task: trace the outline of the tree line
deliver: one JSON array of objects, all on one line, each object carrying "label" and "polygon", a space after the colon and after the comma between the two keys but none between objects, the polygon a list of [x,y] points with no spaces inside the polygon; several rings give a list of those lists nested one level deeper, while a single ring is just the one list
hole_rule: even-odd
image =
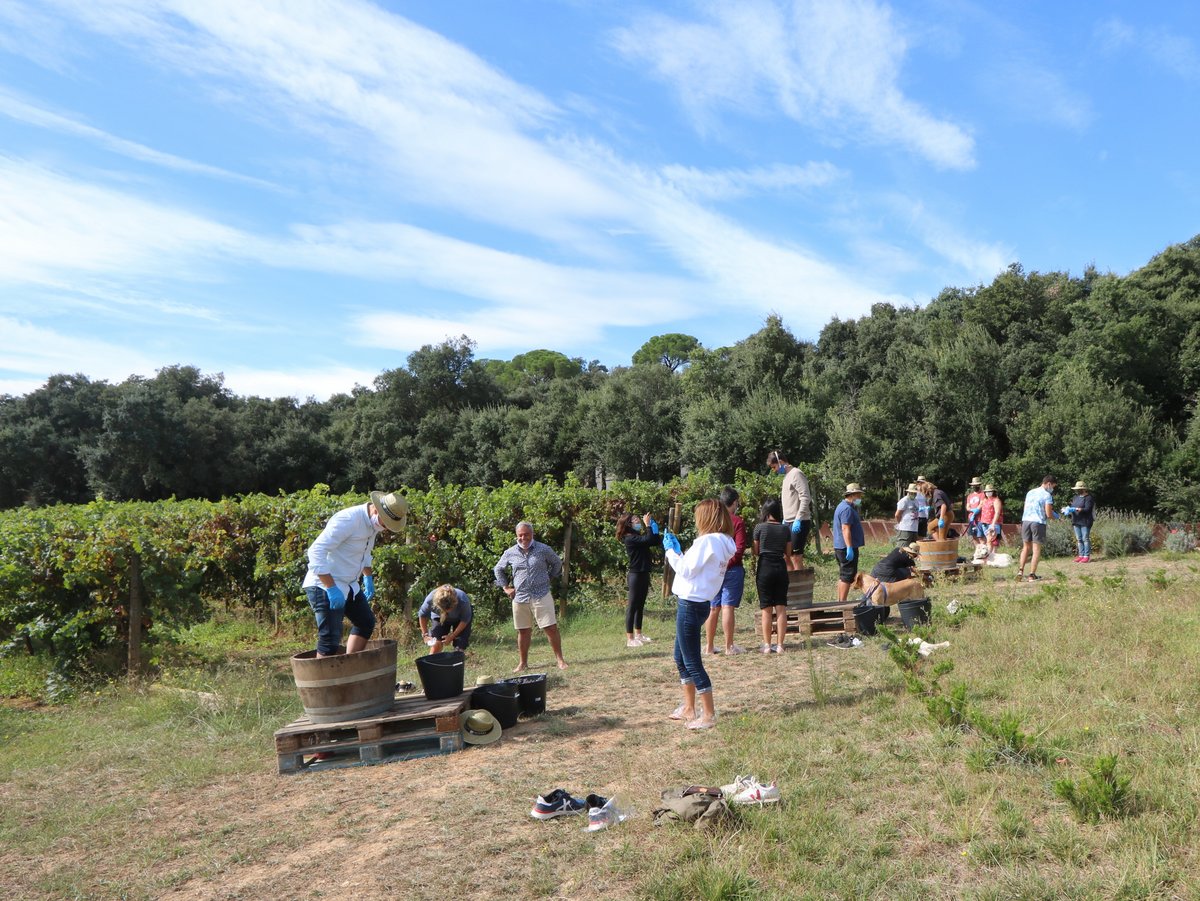
[{"label": "tree line", "polygon": [[1171,519],[1200,520],[1200,242],[1199,236],[1162,252],[1130,275],[1026,272],[1016,263],[985,286],[946,289],[923,307],[876,304],[866,317],[830,320],[815,341],[800,340],[773,314],[754,333],[727,347],[707,348],[686,334],[655,335],[625,365],[612,368],[542,348],[506,360],[480,359],[467,335],[422,347],[366,385],[324,401],[238,397],[216,376],[183,364],[116,384],[60,373],[28,395],[0,397],[0,508],[108,500],[210,499],[257,492],[292,492],[325,483],[336,493],[437,483],[486,486],[572,477],[587,486],[618,478],[665,482],[687,470],[707,469],[717,480],[731,480],[737,470],[761,470],[767,451],[776,447],[831,485],[857,480],[869,486],[881,506],[918,473],[953,490],[977,474],[996,484],[1010,506],[1046,473],[1087,482],[1103,505],[1150,512]]}]

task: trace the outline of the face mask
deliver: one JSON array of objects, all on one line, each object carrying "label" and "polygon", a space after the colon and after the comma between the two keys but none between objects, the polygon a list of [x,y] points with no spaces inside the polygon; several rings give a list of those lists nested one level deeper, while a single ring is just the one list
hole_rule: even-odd
[{"label": "face mask", "polygon": [[856,508],[861,507],[862,503],[862,498],[857,498],[852,501],[852,503]]},{"label": "face mask", "polygon": [[376,531],[383,531],[385,527],[381,522],[379,518],[378,514],[372,514],[370,518],[373,526]]},{"label": "face mask", "polygon": [[632,525],[633,531],[639,533],[643,531],[643,524],[639,521],[635,520]]}]

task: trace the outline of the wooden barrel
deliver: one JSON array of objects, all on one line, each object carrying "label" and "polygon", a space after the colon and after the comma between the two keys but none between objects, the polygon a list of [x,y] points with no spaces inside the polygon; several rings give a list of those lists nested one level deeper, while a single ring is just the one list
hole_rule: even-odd
[{"label": "wooden barrel", "polygon": [[397,668],[397,643],[393,640],[368,640],[366,649],[358,653],[317,658],[314,650],[294,655],[291,659],[294,677],[306,715],[313,723],[330,723],[360,719],[385,712],[393,706]]},{"label": "wooden barrel", "polygon": [[941,540],[926,540],[918,541],[919,553],[917,560],[917,568],[922,571],[935,572],[958,568],[959,538]]},{"label": "wooden barrel", "polygon": [[789,583],[787,598],[787,607],[792,609],[812,607],[815,578],[815,571],[810,568],[808,569],[788,571]]}]

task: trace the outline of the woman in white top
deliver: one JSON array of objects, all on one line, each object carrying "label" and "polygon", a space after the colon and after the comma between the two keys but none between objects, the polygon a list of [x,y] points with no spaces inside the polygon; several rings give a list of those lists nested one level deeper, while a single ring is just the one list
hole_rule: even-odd
[{"label": "woman in white top", "polygon": [[[716,499],[706,499],[695,506],[694,517],[698,537],[686,554],[682,553],[678,538],[667,532],[663,541],[666,557],[675,573],[673,589],[678,599],[674,655],[682,687],[683,701],[669,717],[686,722],[689,729],[709,729],[716,723],[711,681],[703,665],[701,650],[701,633],[710,611],[710,602],[720,591],[728,564],[736,549],[732,536],[733,524],[727,509]],[[700,702],[701,712],[697,716],[696,701]]]}]

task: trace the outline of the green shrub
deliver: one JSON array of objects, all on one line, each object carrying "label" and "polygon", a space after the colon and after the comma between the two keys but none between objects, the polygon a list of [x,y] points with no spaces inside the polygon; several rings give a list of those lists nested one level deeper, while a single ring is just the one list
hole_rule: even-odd
[{"label": "green shrub", "polygon": [[1043,766],[1049,763],[1051,758],[1050,752],[1041,742],[1037,735],[1023,732],[1020,717],[1008,711],[996,719],[977,711],[972,711],[969,717],[970,724],[984,741],[984,746],[970,756],[970,762],[982,769],[1001,764],[1018,764],[1030,766]]},{"label": "green shrub", "polygon": [[1107,557],[1118,557],[1133,554],[1147,553],[1151,548],[1154,536],[1154,523],[1149,517],[1143,514],[1124,511],[1102,510],[1097,514],[1092,533],[1094,547],[1101,548]]},{"label": "green shrub", "polygon": [[1197,546],[1196,536],[1190,528],[1170,528],[1163,545],[1166,550],[1178,553],[1187,553],[1195,550]]},{"label": "green shrub", "polygon": [[1051,520],[1047,525],[1046,538],[1042,545],[1041,556],[1046,557],[1074,557],[1078,555],[1077,545],[1073,528],[1068,519]]},{"label": "green shrub", "polygon": [[1131,777],[1118,775],[1116,771],[1118,760],[1116,754],[1100,755],[1089,767],[1087,775],[1079,782],[1066,778],[1055,781],[1053,788],[1055,795],[1069,804],[1078,819],[1087,823],[1097,823],[1102,819],[1116,819],[1125,817],[1133,811],[1134,795],[1130,789]]}]

